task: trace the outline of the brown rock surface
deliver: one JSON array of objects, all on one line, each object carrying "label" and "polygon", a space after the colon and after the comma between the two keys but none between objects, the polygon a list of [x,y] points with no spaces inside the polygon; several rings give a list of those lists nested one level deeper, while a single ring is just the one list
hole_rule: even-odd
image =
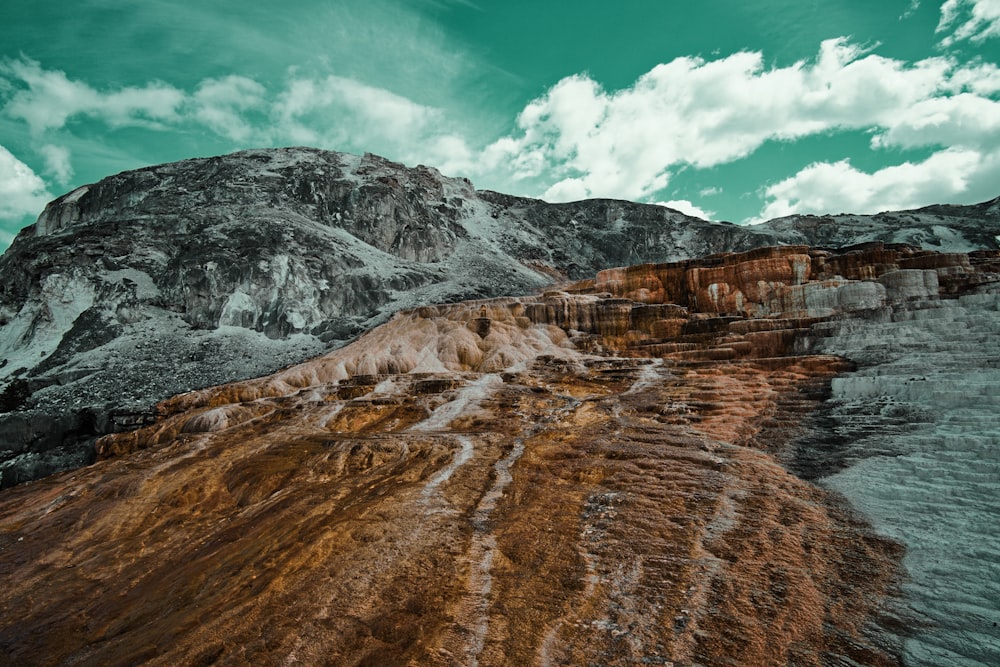
[{"label": "brown rock surface", "polygon": [[[544,296],[432,306],[402,313],[339,351],[261,379],[181,395],[162,403],[157,424],[100,441],[101,461],[0,495],[0,651],[14,664],[245,664],[424,665],[838,664],[893,665],[899,661],[873,625],[896,581],[900,547],[878,537],[832,495],[790,474],[778,461],[843,364],[837,357],[803,355],[808,327],[825,317],[792,291],[811,284],[819,296],[901,271],[975,270],[964,255],[900,269],[917,251],[879,246],[841,255],[801,248],[773,249],[694,262],[617,269]],[[822,301],[831,312],[856,302],[838,297]]]}]

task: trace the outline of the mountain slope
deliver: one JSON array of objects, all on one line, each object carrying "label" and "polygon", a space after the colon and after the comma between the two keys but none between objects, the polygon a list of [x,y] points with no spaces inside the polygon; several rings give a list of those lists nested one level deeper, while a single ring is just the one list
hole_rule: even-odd
[{"label": "mountain slope", "polygon": [[315,355],[354,336],[399,309],[427,303],[526,292],[556,280],[577,277],[627,261],[677,258],[690,246],[699,249],[757,244],[754,232],[727,225],[713,225],[658,207],[601,201],[553,209],[535,218],[523,214],[545,204],[475,191],[466,180],[445,178],[430,168],[410,169],[374,156],[356,156],[306,149],[279,149],[176,163],[120,174],[79,189],[53,202],[34,225],[24,230],[0,260],[0,377],[27,379],[35,410],[0,417],[0,445],[4,486],[89,460],[94,435],[140,424],[152,403],[180,391],[262,374]]},{"label": "mountain slope", "polygon": [[[446,178],[430,167],[408,168],[373,155],[358,156],[301,148],[250,151],[156,166],[113,176],[57,198],[0,258],[0,380],[25,380],[32,409],[0,416],[0,484],[5,486],[90,460],[93,437],[143,423],[153,402],[181,391],[264,374],[337,346],[402,309],[431,303],[529,292],[554,282],[581,278],[608,267],[650,261],[663,262],[808,238],[805,226],[788,220],[755,227],[706,222],[662,207],[607,200],[554,204],[474,189],[465,179]],[[987,229],[1000,234],[1000,219],[995,208],[951,207],[945,223],[911,229],[910,217],[858,216],[859,226],[822,227],[822,244],[839,246],[874,238],[919,237],[947,248],[990,247]]]}]

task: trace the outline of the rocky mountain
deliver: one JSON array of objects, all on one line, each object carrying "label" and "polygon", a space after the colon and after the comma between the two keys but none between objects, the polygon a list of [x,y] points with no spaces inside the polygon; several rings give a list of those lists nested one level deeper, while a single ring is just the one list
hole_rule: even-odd
[{"label": "rocky mountain", "polygon": [[980,249],[1000,247],[1000,230],[996,221],[1000,218],[1000,197],[989,201],[969,206],[934,205],[911,211],[885,212],[872,215],[799,215],[771,220],[762,225],[785,243],[837,248],[868,242],[902,243],[945,252],[968,252]]},{"label": "rocky mountain", "polygon": [[0,484],[7,486],[92,460],[94,439],[101,434],[130,429],[151,419],[151,404],[175,393],[270,372],[337,347],[400,310],[431,303],[526,293],[556,282],[582,278],[611,266],[669,261],[783,243],[807,243],[837,247],[870,240],[904,241],[944,250],[995,248],[1000,225],[996,201],[977,207],[942,207],[907,213],[842,218],[785,220],[754,227],[707,222],[661,207],[606,200],[553,204],[474,189],[467,180],[444,177],[431,167],[408,168],[372,155],[358,156],[301,148],[243,151],[232,155],[173,163],[119,174],[69,193],[51,203],[0,258],[0,378],[7,388],[1,408],[21,408],[0,416]]},{"label": "rocky mountain", "polygon": [[995,555],[1000,552],[997,448],[1000,444],[1000,250],[948,254],[877,242],[839,252],[791,245],[616,269],[537,295],[408,308],[341,349],[265,377],[181,394],[159,404],[155,424],[99,439],[96,464],[7,490],[0,497],[0,651],[15,664],[662,665],[984,665],[1000,663]]}]

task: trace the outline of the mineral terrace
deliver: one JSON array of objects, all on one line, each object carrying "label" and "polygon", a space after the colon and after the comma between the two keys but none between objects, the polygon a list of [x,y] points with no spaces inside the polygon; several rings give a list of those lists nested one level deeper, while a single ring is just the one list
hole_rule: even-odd
[{"label": "mineral terrace", "polygon": [[866,322],[914,319],[913,313],[958,303],[997,315],[999,253],[937,254],[902,246],[870,244],[838,253],[794,246],[613,270],[541,295],[422,307],[403,312],[339,350],[267,377],[179,395],[160,404],[156,424],[98,441],[99,462],[3,492],[0,501],[0,650],[10,664],[632,665],[901,664],[906,617],[899,600],[904,544],[882,536],[837,493],[807,480],[837,468],[830,422],[831,380],[855,372],[848,354],[816,354]]}]

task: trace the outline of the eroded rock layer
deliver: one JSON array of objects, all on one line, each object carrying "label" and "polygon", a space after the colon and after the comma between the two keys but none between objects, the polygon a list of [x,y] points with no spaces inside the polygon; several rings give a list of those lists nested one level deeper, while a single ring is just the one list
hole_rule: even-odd
[{"label": "eroded rock layer", "polygon": [[841,498],[791,473],[828,394],[831,379],[852,367],[842,357],[815,353],[820,330],[934,299],[986,293],[1000,280],[996,253],[943,256],[879,244],[837,254],[795,247],[603,272],[597,278],[537,296],[424,307],[402,313],[341,350],[260,379],[180,395],[161,404],[157,424],[99,440],[99,463],[9,491],[0,500],[0,648],[13,662],[31,664],[308,664],[363,665],[900,664],[900,639],[880,622],[900,581],[901,545],[878,536]]}]

